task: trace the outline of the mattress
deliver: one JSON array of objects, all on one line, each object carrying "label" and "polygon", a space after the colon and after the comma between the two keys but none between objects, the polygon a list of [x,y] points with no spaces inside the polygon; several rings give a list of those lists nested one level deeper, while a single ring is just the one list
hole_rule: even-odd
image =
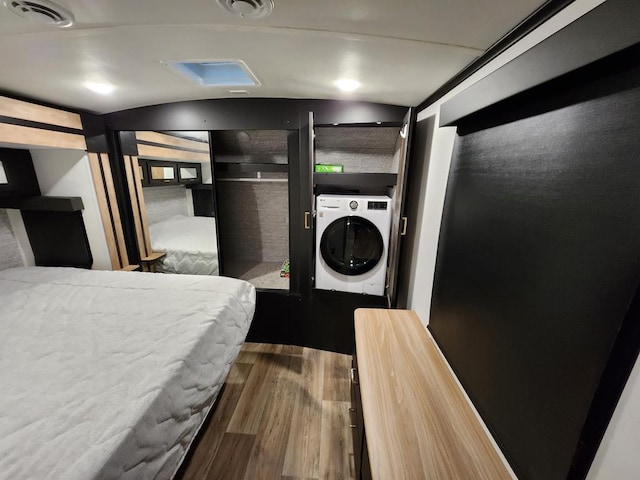
[{"label": "mattress", "polygon": [[255,309],[255,289],[246,282],[229,278],[126,272],[93,271],[70,268],[27,267],[0,271],[0,479],[124,479],[171,478],[212,405],[246,336]]},{"label": "mattress", "polygon": [[183,216],[175,216],[166,220],[150,225],[149,227],[152,250],[156,252],[165,252],[166,256],[155,264],[157,271],[165,273],[175,273],[201,275],[219,275],[215,218],[195,216],[191,217]]}]

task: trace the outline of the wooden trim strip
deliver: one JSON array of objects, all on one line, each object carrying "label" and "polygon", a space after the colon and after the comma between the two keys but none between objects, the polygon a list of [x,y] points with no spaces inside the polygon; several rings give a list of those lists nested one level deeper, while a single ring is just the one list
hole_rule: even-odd
[{"label": "wooden trim strip", "polygon": [[131,157],[132,168],[136,186],[140,217],[146,247],[147,257],[153,253],[151,245],[147,214],[142,184],[142,179],[140,173],[140,166],[137,157]]},{"label": "wooden trim strip", "polygon": [[104,231],[112,267],[113,270],[118,270],[123,267],[118,254],[114,232],[112,218],[109,206],[107,201],[103,176],[99,158],[97,154],[89,152],[88,157],[95,190]]},{"label": "wooden trim strip", "polygon": [[148,256],[149,252],[147,251],[143,233],[140,213],[140,209],[133,171],[132,158],[131,156],[125,156],[125,168],[131,204],[132,208],[139,252],[141,258]]},{"label": "wooden trim strip", "polygon": [[123,267],[125,267],[129,265],[128,255],[124,238],[124,234],[120,212],[115,191],[114,183],[108,154],[98,154],[104,178],[104,182],[106,187],[106,191],[108,196],[113,228],[117,242],[120,260]]},{"label": "wooden trim strip", "polygon": [[56,148],[66,148],[80,150],[86,150],[87,148],[84,136],[73,134],[35,128],[4,123],[0,123],[0,142],[13,144],[21,146],[40,146]]},{"label": "wooden trim strip", "polygon": [[204,142],[182,138],[157,132],[149,131],[136,131],[135,135],[138,142],[147,142],[162,145],[168,148],[175,147],[209,154],[209,144]]},{"label": "wooden trim strip", "polygon": [[440,353],[415,312],[406,310],[358,309],[355,313],[355,328],[357,360],[366,438],[373,480],[384,480],[394,478],[421,478],[494,480],[513,479]]},{"label": "wooden trim strip", "polygon": [[138,143],[138,153],[139,157],[145,157],[156,159],[179,160],[194,162],[207,162],[211,159],[208,153],[199,153],[182,150],[160,147]]},{"label": "wooden trim strip", "polygon": [[71,128],[79,130],[83,129],[80,115],[71,112],[60,110],[2,96],[0,96],[0,115],[15,118]]}]

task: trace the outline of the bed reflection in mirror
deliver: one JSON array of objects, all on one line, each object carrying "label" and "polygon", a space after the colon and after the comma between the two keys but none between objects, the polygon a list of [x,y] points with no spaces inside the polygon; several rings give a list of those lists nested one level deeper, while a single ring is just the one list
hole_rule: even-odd
[{"label": "bed reflection in mirror", "polygon": [[147,258],[153,259],[149,269],[156,272],[201,275],[219,275],[219,264],[216,219],[214,215],[214,201],[208,132],[183,132],[166,131],[162,132],[135,132],[138,154],[138,183],[142,185],[142,204],[139,208],[140,216],[140,228],[146,244]]}]

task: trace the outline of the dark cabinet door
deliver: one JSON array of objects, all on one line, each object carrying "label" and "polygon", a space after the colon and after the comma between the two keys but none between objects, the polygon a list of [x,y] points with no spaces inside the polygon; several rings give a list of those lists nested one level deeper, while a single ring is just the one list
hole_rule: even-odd
[{"label": "dark cabinet door", "polygon": [[[405,186],[409,162],[409,149],[412,143],[413,132],[416,119],[415,109],[410,108],[403,121],[403,126],[398,138],[396,146],[396,154],[399,159],[397,181],[393,197],[393,215],[389,249],[389,274],[387,295],[389,299],[389,305],[395,308],[397,299],[398,270],[400,259],[400,252],[402,241],[402,237],[406,235],[409,228],[416,227],[407,225],[407,218],[405,210],[406,191]],[[416,232],[411,232],[412,236]]]}]

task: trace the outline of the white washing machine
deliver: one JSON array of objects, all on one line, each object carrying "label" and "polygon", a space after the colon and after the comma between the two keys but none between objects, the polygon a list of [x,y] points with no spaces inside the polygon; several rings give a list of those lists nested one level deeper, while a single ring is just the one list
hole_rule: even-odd
[{"label": "white washing machine", "polygon": [[392,215],[390,198],[385,196],[345,195],[319,195],[316,199],[316,256],[315,287],[321,289],[378,295],[385,295],[389,239]]}]

